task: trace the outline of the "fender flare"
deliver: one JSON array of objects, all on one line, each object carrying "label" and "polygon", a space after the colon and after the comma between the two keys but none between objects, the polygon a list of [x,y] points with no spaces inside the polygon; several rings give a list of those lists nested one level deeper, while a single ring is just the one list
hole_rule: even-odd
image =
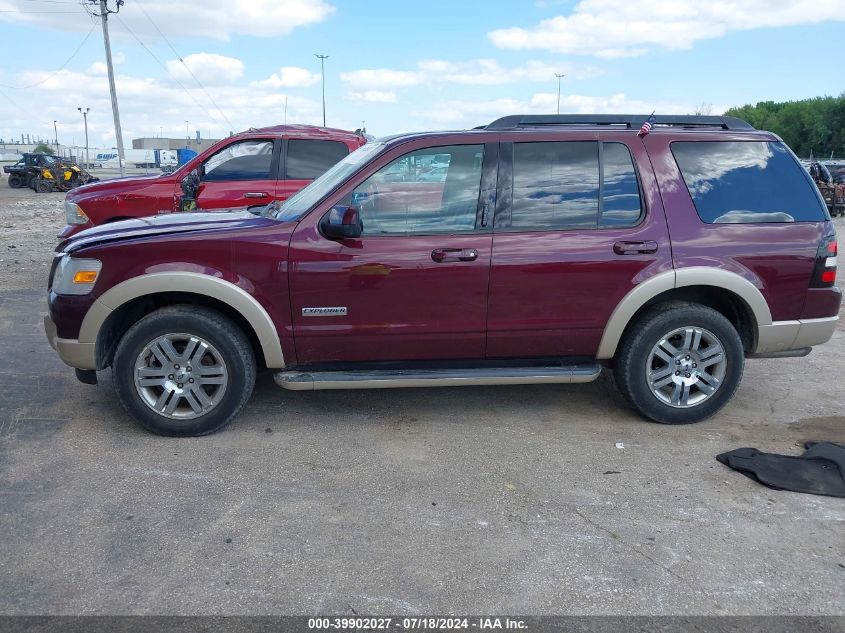
[{"label": "fender flare", "polygon": [[79,342],[95,344],[102,326],[112,312],[131,300],[145,296],[165,292],[184,292],[207,296],[221,301],[236,310],[251,326],[257,336],[267,368],[284,368],[285,364],[279,336],[271,317],[260,303],[243,289],[228,281],[207,274],[175,271],[144,274],[119,283],[98,297],[85,316],[80,329]]},{"label": "fender flare", "polygon": [[744,301],[753,315],[755,332],[759,335],[760,329],[772,325],[772,316],[767,302],[760,291],[752,282],[736,273],[722,269],[703,267],[688,267],[660,273],[637,285],[626,294],[613,311],[603,333],[596,356],[600,360],[610,359],[614,356],[621,337],[632,318],[649,300],[671,289],[693,286],[711,286],[728,290]]}]

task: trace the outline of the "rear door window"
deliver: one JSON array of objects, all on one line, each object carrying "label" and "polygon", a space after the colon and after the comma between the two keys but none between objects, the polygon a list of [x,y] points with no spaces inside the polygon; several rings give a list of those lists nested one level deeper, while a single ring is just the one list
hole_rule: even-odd
[{"label": "rear door window", "polygon": [[285,178],[293,180],[314,180],[350,153],[346,144],[336,141],[296,139],[289,139],[288,144]]},{"label": "rear door window", "polygon": [[631,227],[639,223],[642,213],[641,195],[637,175],[630,152],[623,143],[586,141],[515,143],[513,153],[513,194],[510,218],[497,218],[497,229],[527,231],[586,229]]},{"label": "rear door window", "polygon": [[807,174],[783,143],[751,141],[707,141],[703,142],[672,142],[671,150],[680,169],[700,219],[707,223],[779,223],[826,220],[828,216],[824,205]]},{"label": "rear door window", "polygon": [[517,143],[514,146],[513,193],[511,228],[523,231],[558,229],[588,228],[597,226],[599,203],[599,168],[598,143],[593,141]]}]

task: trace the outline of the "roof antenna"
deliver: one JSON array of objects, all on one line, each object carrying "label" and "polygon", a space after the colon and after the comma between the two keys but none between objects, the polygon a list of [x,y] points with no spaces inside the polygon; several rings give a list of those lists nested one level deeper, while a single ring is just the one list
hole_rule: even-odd
[{"label": "roof antenna", "polygon": [[284,124],[286,127],[287,123],[287,113],[288,101],[288,97],[286,94],[285,98],[284,115]]}]

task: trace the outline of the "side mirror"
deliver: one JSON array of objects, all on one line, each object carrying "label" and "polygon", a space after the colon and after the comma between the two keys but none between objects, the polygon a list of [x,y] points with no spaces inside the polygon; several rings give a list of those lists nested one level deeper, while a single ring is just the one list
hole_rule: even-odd
[{"label": "side mirror", "polygon": [[354,238],[358,238],[362,235],[363,229],[363,224],[357,207],[353,206],[339,205],[334,207],[325,214],[320,221],[319,227],[322,234],[329,239],[336,240]]},{"label": "side mirror", "polygon": [[183,192],[187,197],[194,198],[200,183],[200,179],[197,170],[192,170],[182,179],[180,185]]}]

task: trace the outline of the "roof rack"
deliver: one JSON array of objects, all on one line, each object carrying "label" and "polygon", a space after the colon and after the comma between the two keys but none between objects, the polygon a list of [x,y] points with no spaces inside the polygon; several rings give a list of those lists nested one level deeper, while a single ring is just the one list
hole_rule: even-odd
[{"label": "roof rack", "polygon": [[[489,130],[503,130],[533,127],[579,125],[584,126],[623,126],[628,129],[639,129],[650,115],[589,115],[565,114],[563,115],[511,115],[500,118],[485,126]],[[654,125],[693,128],[713,127],[725,130],[751,130],[755,129],[745,121],[734,117],[720,116],[674,115],[655,115]]]}]

